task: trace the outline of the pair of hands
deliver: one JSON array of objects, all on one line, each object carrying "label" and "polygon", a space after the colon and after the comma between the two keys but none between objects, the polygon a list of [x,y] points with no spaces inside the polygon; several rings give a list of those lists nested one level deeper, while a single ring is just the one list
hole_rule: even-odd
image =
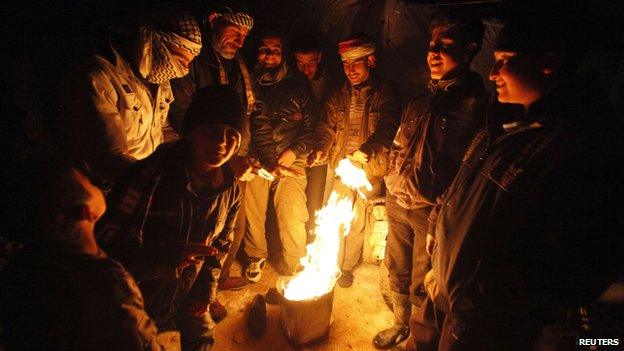
[{"label": "pair of hands", "polygon": [[[326,152],[322,150],[314,150],[308,157],[308,165],[311,166],[324,162],[329,158]],[[369,159],[367,154],[360,150],[357,150],[351,154],[346,156],[352,160],[352,161],[357,162],[364,164],[368,163]]]},{"label": "pair of hands", "polygon": [[217,256],[221,253],[214,247],[201,244],[188,244],[184,245],[175,245],[153,248],[150,254],[147,247],[148,255],[155,255],[155,257],[163,257],[163,263],[156,266],[156,276],[163,278],[177,278],[186,267],[197,265],[202,262],[204,257]]},{"label": "pair of hands", "polygon": [[[254,178],[258,173],[261,168],[260,163],[252,160],[246,156],[241,156],[235,155],[230,161],[230,165],[234,171],[236,179],[240,181],[248,181]],[[287,148],[278,156],[276,168],[270,171],[271,175],[277,178],[282,178],[287,176],[296,177],[302,177],[301,173],[290,168],[298,156],[289,148]]]}]

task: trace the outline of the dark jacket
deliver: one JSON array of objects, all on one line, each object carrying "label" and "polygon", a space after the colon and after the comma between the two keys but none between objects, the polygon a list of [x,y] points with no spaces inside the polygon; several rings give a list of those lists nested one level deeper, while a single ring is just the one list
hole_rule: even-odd
[{"label": "dark jacket", "polygon": [[312,114],[315,108],[315,100],[308,82],[305,77],[295,72],[291,69],[286,69],[285,76],[281,79],[271,84],[260,84],[256,76],[256,87],[257,95],[263,113],[252,115],[251,123],[252,129],[252,147],[254,155],[259,158],[262,164],[269,169],[275,168],[277,164],[277,158],[284,149],[289,148],[299,157],[306,156],[311,150],[313,138],[312,119]]},{"label": "dark jacket", "polygon": [[[171,87],[173,92],[174,100],[171,105],[168,118],[170,124],[178,133],[182,133],[183,120],[189,105],[196,91],[203,87],[211,85],[220,84],[220,76],[219,61],[223,66],[228,78],[228,86],[237,92],[244,111],[250,111],[248,104],[245,82],[237,58],[229,60],[217,57],[218,53],[216,53],[209,42],[205,42],[200,53],[189,65],[189,73],[185,76],[181,78],[171,80]],[[244,113],[241,117],[239,123],[243,139],[241,148],[238,154],[245,155],[249,148],[250,139],[249,120],[249,113]],[[250,88],[253,92],[253,84],[250,76]]]},{"label": "dark jacket", "polygon": [[[505,124],[495,122],[477,134],[468,147],[457,175],[432,212],[430,222],[436,241],[432,264],[441,295],[448,300],[451,311],[478,309],[479,313],[506,318],[539,318],[544,322],[561,308],[573,307],[597,297],[609,283],[614,269],[622,268],[616,257],[621,258],[621,235],[618,231],[616,208],[621,208],[621,192],[617,195],[618,169],[613,150],[609,145],[609,128],[603,118],[590,109],[576,106],[578,98],[565,94],[559,85],[546,97],[532,105],[528,113]],[[584,119],[590,128],[579,127]]]},{"label": "dark jacket", "polygon": [[485,111],[489,97],[484,89],[481,77],[472,71],[467,71],[461,76],[440,86],[431,83],[429,90],[413,98],[404,110],[399,129],[390,152],[389,171],[384,179],[389,193],[397,198],[397,203],[405,208],[417,208],[434,205],[437,197],[445,191],[458,169],[464,152],[469,142],[479,129],[485,126]]},{"label": "dark jacket", "polygon": [[[364,109],[361,137],[361,149],[368,153],[382,153],[383,148],[389,149],[400,121],[401,109],[400,97],[398,89],[394,83],[385,81],[377,77],[371,77],[371,92]],[[346,137],[352,85],[347,81],[340,90],[334,92],[325,104],[318,124],[315,133],[316,148],[325,151],[329,156],[329,165],[334,169],[340,160],[346,156]]]},{"label": "dark jacket", "polygon": [[224,256],[227,252],[232,238],[234,222],[240,206],[241,194],[239,186],[235,183],[233,173],[227,164],[223,168],[225,181],[221,187],[198,195],[191,188],[185,163],[191,146],[187,140],[183,139],[176,142],[164,144],[150,157],[137,163],[124,174],[108,196],[108,210],[97,228],[98,239],[111,255],[122,262],[140,283],[146,302],[147,311],[160,323],[170,318],[185,298],[202,302],[211,301],[214,297],[216,285],[213,269],[220,268],[219,262],[211,257],[193,266],[188,267],[175,279],[173,271],[177,262],[172,262],[170,248],[187,244],[203,244],[216,247]]},{"label": "dark jacket", "polygon": [[135,281],[119,263],[107,257],[103,252],[98,255],[92,255],[50,247],[31,247],[23,249],[2,272],[0,295],[0,318],[6,350],[161,350],[156,341],[157,330],[154,322],[145,312],[141,293]]}]

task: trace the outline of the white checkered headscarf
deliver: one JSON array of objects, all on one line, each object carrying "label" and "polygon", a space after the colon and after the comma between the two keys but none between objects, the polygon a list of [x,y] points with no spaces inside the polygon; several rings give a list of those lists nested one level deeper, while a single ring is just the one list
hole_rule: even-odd
[{"label": "white checkered headscarf", "polygon": [[169,6],[163,6],[154,12],[151,23],[141,26],[141,32],[143,47],[139,72],[150,82],[156,84],[162,84],[174,78],[184,77],[188,72],[188,68],[184,67],[171,53],[167,44],[183,48],[189,50],[194,56],[198,55],[201,49],[201,33],[198,25],[193,16],[183,10]]},{"label": "white checkered headscarf", "polygon": [[250,14],[245,7],[238,6],[233,2],[231,6],[223,5],[215,12],[218,18],[222,18],[227,21],[244,28],[251,30],[254,24],[254,19]]}]

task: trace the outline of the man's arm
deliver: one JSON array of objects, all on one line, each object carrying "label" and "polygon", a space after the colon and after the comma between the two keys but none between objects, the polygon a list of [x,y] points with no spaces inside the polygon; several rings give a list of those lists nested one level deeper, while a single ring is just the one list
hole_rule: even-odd
[{"label": "man's arm", "polygon": [[400,122],[401,116],[401,107],[400,94],[397,87],[394,83],[389,82],[383,86],[379,94],[379,106],[377,111],[380,115],[374,132],[360,148],[364,152],[370,157],[370,153],[376,153],[382,150],[381,146],[390,149]]},{"label": "man's arm", "polygon": [[157,343],[157,335],[158,331],[155,322],[148,315],[145,310],[143,297],[137,284],[129,273],[121,265],[112,263],[106,268],[102,277],[94,283],[102,287],[95,292],[102,292],[95,300],[102,301],[102,305],[94,305],[95,309],[89,311],[95,320],[102,320],[102,325],[99,331],[99,337],[89,341],[89,343],[97,342],[108,346],[103,348],[133,350],[162,350],[162,346]]},{"label": "man's arm", "polygon": [[311,151],[314,137],[313,122],[313,114],[316,109],[316,102],[309,85],[307,82],[302,87],[300,94],[297,100],[302,117],[303,125],[298,137],[294,140],[288,148],[292,150],[298,158],[299,158],[307,154]]},{"label": "man's arm", "polygon": [[183,123],[186,112],[197,89],[195,82],[195,62],[192,62],[189,72],[186,76],[177,79],[173,79],[170,81],[174,99],[171,104],[170,107],[167,120],[173,130],[179,134],[183,133],[182,132]]},{"label": "man's arm", "polygon": [[[242,196],[239,186],[235,184],[232,190],[232,197],[228,205],[229,207],[223,229],[209,245],[214,246],[219,252],[216,256],[206,257],[199,273],[188,295],[187,299],[188,307],[190,307],[205,306],[213,301],[216,296],[216,289],[220,274],[221,267],[227,256],[230,245],[233,240],[233,234],[236,221],[240,208]],[[219,269],[219,273],[215,272],[215,269]],[[193,311],[189,311],[193,314]]]},{"label": "man's arm", "polygon": [[269,116],[267,106],[260,101],[256,101],[256,105],[259,107],[250,115],[251,131],[251,140],[252,146],[263,167],[272,172],[277,166],[277,159],[276,144],[273,138],[273,129],[271,125],[271,116]]},{"label": "man's arm", "polygon": [[63,120],[59,127],[63,138],[67,138],[70,153],[77,153],[81,159],[84,159],[95,176],[103,180],[111,182],[124,170],[137,160],[127,154],[128,148],[121,114],[118,107],[118,95],[108,76],[101,71],[96,71],[89,74],[73,77],[65,82],[62,100],[63,110]]}]

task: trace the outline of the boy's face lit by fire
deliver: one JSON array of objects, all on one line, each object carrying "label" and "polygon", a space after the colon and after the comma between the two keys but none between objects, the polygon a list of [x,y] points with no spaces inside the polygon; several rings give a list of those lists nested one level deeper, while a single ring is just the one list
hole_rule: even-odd
[{"label": "boy's face lit by fire", "polygon": [[[468,67],[472,55],[468,46],[464,46],[453,32],[452,28],[443,26],[434,28],[431,34],[427,57],[427,61],[431,78],[437,80],[454,78],[462,71]],[[476,44],[471,44],[476,50]]]},{"label": "boy's face lit by fire", "polygon": [[499,102],[508,103],[520,104],[527,108],[531,104],[539,99],[546,93],[546,89],[552,70],[547,61],[540,58],[517,52],[509,51],[494,51],[494,58],[495,62],[490,72],[489,77],[495,84]]},{"label": "boy's face lit by fire", "polygon": [[195,164],[200,165],[204,168],[213,168],[220,167],[232,157],[240,145],[242,138],[240,133],[233,128],[225,125],[218,124],[216,125],[204,124],[196,128],[191,134],[191,138],[194,152]]}]

